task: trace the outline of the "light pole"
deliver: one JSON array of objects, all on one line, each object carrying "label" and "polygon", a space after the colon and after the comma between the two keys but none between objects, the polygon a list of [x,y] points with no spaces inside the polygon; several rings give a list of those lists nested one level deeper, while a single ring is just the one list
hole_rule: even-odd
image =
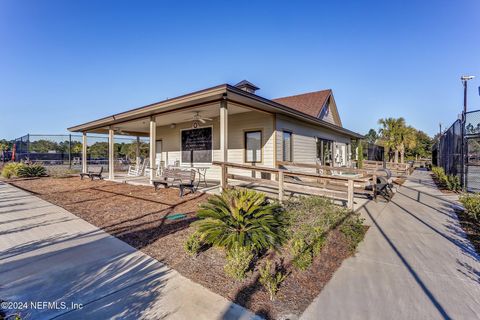
[{"label": "light pole", "polygon": [[461,76],[461,80],[464,88],[464,102],[462,115],[461,136],[461,149],[462,159],[461,163],[462,177],[462,186],[465,191],[466,189],[466,173],[467,175],[466,168],[465,164],[466,162],[466,155],[468,159],[468,156],[465,154],[468,152],[468,148],[465,144],[465,128],[467,108],[467,82],[475,78],[475,76]]}]

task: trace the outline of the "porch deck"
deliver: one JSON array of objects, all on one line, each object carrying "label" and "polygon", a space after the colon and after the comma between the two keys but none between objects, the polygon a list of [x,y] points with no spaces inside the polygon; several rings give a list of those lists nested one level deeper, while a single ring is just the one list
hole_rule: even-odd
[{"label": "porch deck", "polygon": [[[277,199],[279,190],[277,186],[261,184],[261,181],[257,182],[247,182],[239,180],[234,180],[233,179],[229,180],[229,186],[248,188],[265,193],[270,198]],[[114,179],[106,179],[107,181],[111,181],[119,183],[124,183],[132,185],[147,186],[151,186],[149,179],[149,177],[143,176],[135,177],[126,175],[128,173],[116,173]],[[216,180],[207,180],[207,187],[201,182],[197,190],[197,191],[202,193],[215,194],[219,194],[220,190],[220,181]],[[314,194],[325,195],[325,193],[319,190],[315,193],[315,188],[311,188],[308,193],[306,192],[294,192],[285,190],[285,199],[296,196],[305,196]],[[365,196],[355,195],[354,200],[354,210],[358,210],[370,200]],[[333,199],[334,203],[344,206],[346,205],[346,201],[336,200]]]},{"label": "porch deck", "polygon": [[[121,183],[125,183],[133,185],[148,186],[152,186],[149,177],[145,176],[130,176],[126,173],[115,173],[114,179],[107,179],[105,180]],[[218,191],[220,183],[218,180],[207,180],[207,185],[204,184],[203,181],[199,184],[198,191],[204,193],[214,193]]]}]

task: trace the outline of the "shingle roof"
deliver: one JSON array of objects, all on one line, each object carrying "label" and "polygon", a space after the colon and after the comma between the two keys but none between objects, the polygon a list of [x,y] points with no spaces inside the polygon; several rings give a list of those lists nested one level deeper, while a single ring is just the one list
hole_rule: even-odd
[{"label": "shingle roof", "polygon": [[312,116],[317,118],[322,108],[332,92],[331,88],[326,90],[324,90],[313,92],[286,97],[271,99],[276,102],[287,106],[296,110]]}]

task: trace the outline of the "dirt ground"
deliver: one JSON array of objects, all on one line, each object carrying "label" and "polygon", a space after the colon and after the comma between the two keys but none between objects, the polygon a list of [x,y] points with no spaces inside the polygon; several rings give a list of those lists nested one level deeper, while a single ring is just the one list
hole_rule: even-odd
[{"label": "dirt ground", "polygon": [[[316,257],[311,267],[303,272],[293,269],[280,288],[275,301],[270,301],[267,294],[257,282],[258,274],[256,269],[242,282],[235,281],[225,275],[223,268],[225,261],[225,254],[218,249],[209,248],[194,258],[186,254],[183,248],[184,242],[193,231],[190,225],[196,218],[197,205],[207,199],[207,195],[199,193],[189,194],[180,199],[177,189],[162,189],[156,192],[152,187],[140,186],[104,181],[81,180],[77,177],[65,178],[20,179],[15,181],[10,181],[11,184],[34,193],[45,200],[58,205],[151,256],[165,263],[186,277],[233,301],[234,301],[267,318],[288,318],[293,315],[300,315],[303,311],[319,293],[345,258],[352,254],[342,233],[335,229],[329,234],[327,242],[320,255]],[[170,220],[166,218],[169,214],[186,213],[186,218],[179,220]]]}]

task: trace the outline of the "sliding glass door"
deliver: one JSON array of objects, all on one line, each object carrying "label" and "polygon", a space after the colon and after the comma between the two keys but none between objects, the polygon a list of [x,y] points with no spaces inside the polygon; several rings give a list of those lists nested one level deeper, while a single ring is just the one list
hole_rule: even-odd
[{"label": "sliding glass door", "polygon": [[317,138],[317,158],[320,162],[322,166],[323,165],[332,166],[332,159],[333,145],[333,141],[319,138]]}]

